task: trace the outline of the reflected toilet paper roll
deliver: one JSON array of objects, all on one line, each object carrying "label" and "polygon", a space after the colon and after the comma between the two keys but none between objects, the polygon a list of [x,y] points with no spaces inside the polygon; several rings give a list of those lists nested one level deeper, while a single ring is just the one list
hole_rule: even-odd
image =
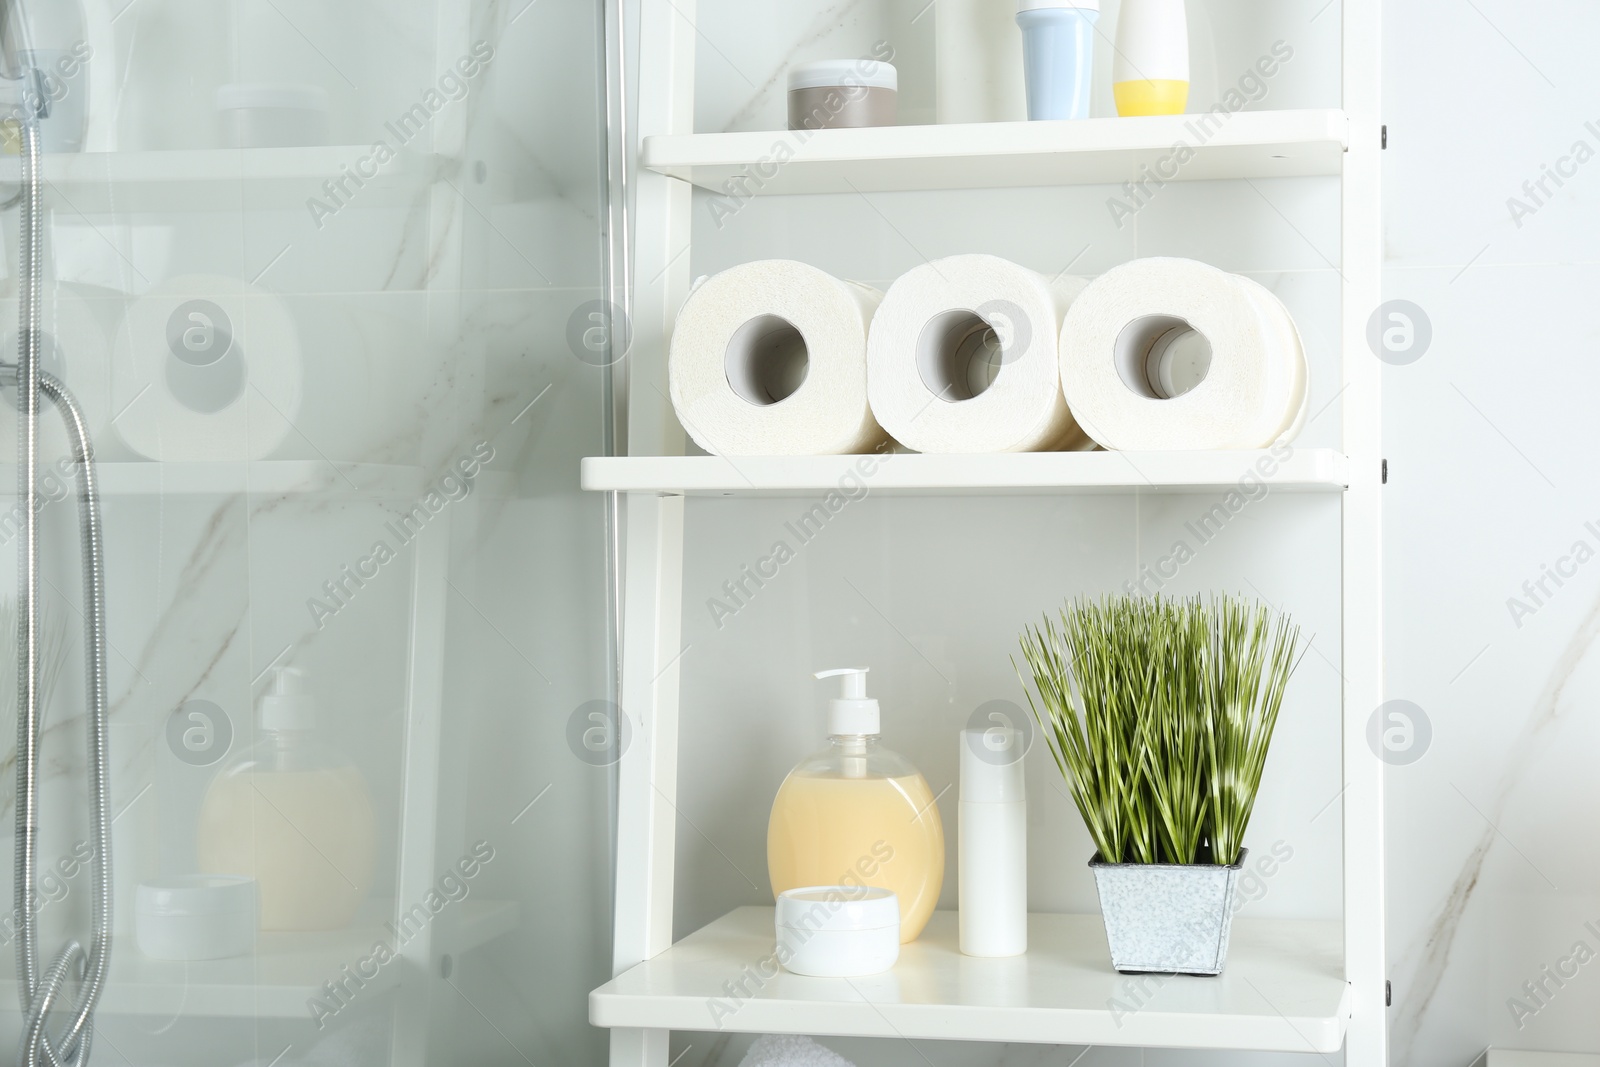
[{"label": "reflected toilet paper roll", "polygon": [[[40,369],[64,381],[81,408],[92,440],[99,446],[111,417],[110,346],[102,321],[100,302],[86,299],[68,283],[46,284],[41,295],[41,320]],[[12,363],[18,359],[18,301],[14,284],[0,287],[0,358]],[[50,401],[42,400],[44,416],[40,419],[41,451],[47,463],[73,453],[63,422],[54,413]],[[0,436],[14,440],[16,429],[15,387],[8,385],[0,390]]]},{"label": "reflected toilet paper roll", "polygon": [[363,306],[367,298],[319,295],[295,297],[292,308],[302,346],[302,397],[295,423],[301,432],[292,435],[277,449],[277,458],[326,459],[342,462],[416,462],[419,433],[414,407],[417,397],[408,391],[416,374],[412,353],[425,341],[403,323]]},{"label": "reflected toilet paper roll", "polygon": [[874,289],[841,280],[805,263],[768,259],[733,267],[698,283],[679,312],[670,343],[668,365],[670,398],[685,430],[705,451],[722,455],[818,455],[869,452],[886,438],[868,405],[866,355],[868,323],[882,295]]},{"label": "reflected toilet paper roll", "polygon": [[1291,316],[1276,297],[1259,284],[1197,261],[1153,257],[1124,264],[1093,280],[1069,309],[1061,331],[1060,370],[1064,396],[1083,429],[1103,447],[1122,450],[1247,449],[1265,447],[1297,432],[1305,417],[1307,373],[1302,344]]},{"label": "reflected toilet paper roll", "polygon": [[163,461],[231,461],[259,459],[270,455],[290,432],[302,401],[302,368],[299,338],[292,317],[280,298],[234,278],[193,275],[167,279],[133,302],[117,332],[112,381],[113,407],[119,412],[114,426],[129,448],[148,458]]},{"label": "reflected toilet paper roll", "polygon": [[[40,339],[38,368],[62,380],[77,401],[97,451],[103,442],[110,419],[110,346],[102,321],[105,302],[93,298],[94,289],[63,283],[49,283],[40,294]],[[72,440],[49,400],[40,400],[40,451],[47,464],[72,454]],[[18,302],[15,284],[0,287],[0,358],[11,364],[18,358]],[[0,439],[16,441],[16,386],[0,387]],[[90,300],[79,293],[90,292]]]},{"label": "reflected toilet paper roll", "polygon": [[874,414],[893,438],[919,453],[975,453],[1085,448],[1093,445],[1079,429],[1060,388],[1057,345],[1063,314],[1087,283],[1071,276],[1053,283],[1037,273],[992,255],[957,255],[918,266],[894,281],[874,318],[868,345],[868,385]]}]

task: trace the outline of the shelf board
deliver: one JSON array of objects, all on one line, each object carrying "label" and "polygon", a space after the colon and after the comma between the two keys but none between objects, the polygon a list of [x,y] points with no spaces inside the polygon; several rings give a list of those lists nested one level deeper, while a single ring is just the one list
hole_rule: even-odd
[{"label": "shelf board", "polygon": [[[642,166],[724,194],[731,179],[740,199],[750,195],[996,188],[1114,183],[1141,179],[1145,165],[1166,181],[1339,175],[1347,142],[1348,121],[1341,110],[1241,111],[1228,116],[1186,115],[1076,120],[650,136],[643,141]],[[1179,143],[1194,150],[1182,164],[1170,160]]]},{"label": "shelf board", "polygon": [[[323,984],[342,977],[342,969],[368,957],[379,940],[393,947],[396,939],[379,920],[369,918],[341,931],[260,934],[253,954],[229,959],[190,962],[155,960],[142,955],[130,930],[116,938],[109,976],[98,1010],[110,1014],[178,1016],[309,1018],[308,999],[323,996]],[[518,906],[516,902],[468,899],[449,906],[455,913],[445,952],[464,953],[517,928]],[[381,967],[359,992],[362,997],[377,996],[416,976],[408,962],[399,958]],[[0,995],[9,1005],[16,1002],[16,980],[0,980]]]},{"label": "shelf board", "polygon": [[1122,451],[1013,453],[973,455],[894,454],[878,456],[723,457],[713,456],[643,457],[592,457],[581,460],[581,486],[587,490],[706,496],[805,496],[844,488],[855,492],[856,478],[869,493],[890,492],[902,495],[997,493],[1012,495],[1075,492],[1123,492],[1140,489],[1186,492],[1223,491],[1240,488],[1241,479],[1252,473],[1275,490],[1340,492],[1348,485],[1346,457],[1332,449],[1293,449],[1285,459],[1267,451],[1126,452]]},{"label": "shelf board", "polygon": [[[211,148],[47,154],[42,161],[47,200],[62,208],[84,213],[127,212],[158,210],[238,210],[243,207],[284,206],[303,209],[308,197],[328,200],[322,183],[336,179],[373,153],[370,144],[239,149]],[[352,207],[392,206],[410,201],[432,168],[433,157],[402,150],[348,199]],[[0,185],[10,185],[20,180],[21,160],[13,156],[0,159]]]},{"label": "shelf board", "polygon": [[980,960],[958,952],[956,912],[937,912],[919,941],[903,946],[898,964],[885,974],[855,979],[806,978],[764,968],[774,945],[772,908],[739,908],[590,993],[590,1021],[596,1026],[895,1038],[1335,1053],[1341,1048],[1349,1015],[1348,986],[1342,974],[1339,923],[1238,919],[1234,923],[1226,971],[1219,977],[1128,977],[1112,971],[1099,915],[1032,915],[1026,956]]},{"label": "shelf board", "polygon": [[[422,468],[395,465],[327,462],[322,460],[199,461],[163,462],[141,460],[100,462],[96,464],[100,493],[107,498],[157,496],[221,496],[244,493],[251,496],[302,495],[366,499],[415,496],[426,490]],[[15,464],[0,464],[0,497],[15,499],[17,478]]]}]

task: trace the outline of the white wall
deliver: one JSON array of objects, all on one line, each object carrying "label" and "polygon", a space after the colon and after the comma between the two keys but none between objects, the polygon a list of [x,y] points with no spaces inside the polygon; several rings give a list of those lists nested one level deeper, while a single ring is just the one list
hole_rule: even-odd
[{"label": "white wall", "polygon": [[[1594,471],[1585,456],[1599,372],[1589,357],[1597,334],[1591,317],[1600,175],[1585,167],[1518,226],[1506,201],[1583,141],[1596,150],[1596,73],[1581,44],[1600,31],[1600,14],[1590,5],[1570,2],[1533,11],[1512,4],[1480,4],[1481,13],[1420,4],[1389,4],[1385,47],[1390,148],[1386,179],[1389,295],[1422,305],[1434,323],[1433,347],[1418,363],[1389,371],[1385,426],[1392,471],[1387,530],[1389,693],[1418,702],[1432,717],[1436,741],[1424,760],[1391,774],[1391,939],[1396,966],[1396,1056],[1418,1063],[1465,1063],[1484,1046],[1594,1052],[1600,977],[1585,968],[1519,1028],[1507,1001],[1582,941],[1600,947],[1584,924],[1600,913],[1600,853],[1587,830],[1598,801],[1588,757],[1595,751],[1595,617],[1600,608],[1600,572],[1582,566],[1529,615],[1514,619],[1507,601],[1584,539],[1595,548]],[[1448,76],[1472,68],[1493,73],[1489,80]]]}]

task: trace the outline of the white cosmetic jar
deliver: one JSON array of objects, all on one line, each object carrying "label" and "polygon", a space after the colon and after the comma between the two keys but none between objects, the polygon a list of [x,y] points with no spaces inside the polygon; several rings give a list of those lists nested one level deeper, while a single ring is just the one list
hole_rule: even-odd
[{"label": "white cosmetic jar", "polygon": [[787,79],[787,116],[789,130],[889,126],[896,124],[897,69],[889,63],[869,60],[827,60],[800,65],[790,70]]},{"label": "white cosmetic jar", "polygon": [[823,886],[791,889],[778,895],[775,916],[778,961],[786,970],[801,975],[820,977],[858,977],[885,972],[897,962],[900,945],[900,911],[897,895],[889,889],[846,886]]},{"label": "white cosmetic jar", "polygon": [[246,955],[254,946],[258,922],[257,884],[253,878],[229,875],[190,875],[146,881],[137,886],[135,906],[135,929],[139,950],[152,959],[196,961]]}]

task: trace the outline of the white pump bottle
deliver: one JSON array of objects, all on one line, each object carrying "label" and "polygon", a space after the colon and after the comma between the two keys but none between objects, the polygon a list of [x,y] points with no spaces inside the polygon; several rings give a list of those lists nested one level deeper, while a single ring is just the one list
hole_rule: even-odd
[{"label": "white pump bottle", "polygon": [[1027,949],[1027,807],[1024,787],[1022,733],[1013,727],[991,727],[962,731],[960,747],[960,795],[958,825],[958,918],[960,951],[980,958],[1022,955]]}]

